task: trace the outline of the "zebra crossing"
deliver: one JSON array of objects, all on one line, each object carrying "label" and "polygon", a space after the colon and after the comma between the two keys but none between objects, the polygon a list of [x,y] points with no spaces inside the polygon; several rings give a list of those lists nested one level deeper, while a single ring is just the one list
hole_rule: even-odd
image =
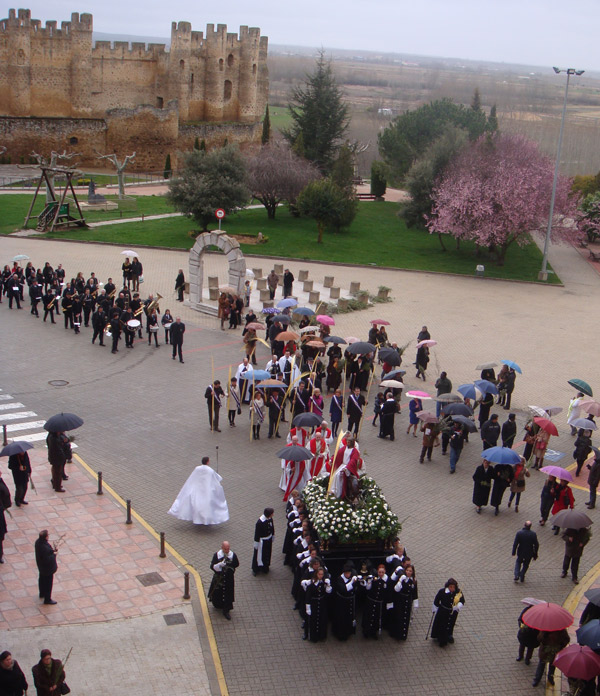
[{"label": "zebra crossing", "polygon": [[[35,411],[27,410],[18,410],[27,408],[24,404],[15,400],[13,396],[5,393],[0,388],[0,424],[0,428],[6,431],[8,442],[17,441],[23,441],[32,443],[39,442],[45,442],[48,433],[43,427],[47,419],[39,420],[39,416]],[[72,442],[71,447],[74,449],[78,446]],[[38,418],[38,420],[29,420],[27,419]],[[6,401],[10,403],[2,403]]]}]

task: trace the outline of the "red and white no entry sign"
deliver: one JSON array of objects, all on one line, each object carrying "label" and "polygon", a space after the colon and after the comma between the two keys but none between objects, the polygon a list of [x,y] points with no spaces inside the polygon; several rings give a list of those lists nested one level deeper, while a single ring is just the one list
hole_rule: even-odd
[{"label": "red and white no entry sign", "polygon": [[215,216],[220,220],[224,218],[225,216],[225,211],[222,209],[217,209],[215,212]]}]

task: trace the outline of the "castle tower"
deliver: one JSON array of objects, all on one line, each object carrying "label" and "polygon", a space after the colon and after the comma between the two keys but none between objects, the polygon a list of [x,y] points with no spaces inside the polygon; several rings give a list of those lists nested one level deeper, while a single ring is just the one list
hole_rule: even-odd
[{"label": "castle tower", "polygon": [[72,110],[71,115],[75,117],[91,117],[91,104],[92,62],[91,63],[93,19],[91,14],[84,14],[72,13],[70,23],[64,23],[62,27],[70,32],[71,54],[71,91],[70,98]]},{"label": "castle tower", "polygon": [[183,121],[188,120],[189,116],[190,77],[191,71],[190,61],[191,57],[191,47],[192,31],[190,22],[172,22],[171,43],[169,61],[169,90],[170,98],[178,100],[179,117]]},{"label": "castle tower", "polygon": [[10,9],[7,24],[8,54],[9,58],[8,71],[11,113],[15,116],[29,116],[31,107],[30,90],[31,33],[31,14],[29,10],[19,9],[17,15],[14,9]]}]

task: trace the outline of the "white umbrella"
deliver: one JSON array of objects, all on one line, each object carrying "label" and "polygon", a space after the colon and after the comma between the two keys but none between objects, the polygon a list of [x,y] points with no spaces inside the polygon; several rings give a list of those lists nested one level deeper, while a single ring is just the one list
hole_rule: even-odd
[{"label": "white umbrella", "polygon": [[255,276],[254,272],[250,269],[246,269],[246,276],[249,278],[255,278]]},{"label": "white umbrella", "polygon": [[135,251],[131,250],[125,250],[119,253],[122,255],[130,256],[139,257],[139,253]]},{"label": "white umbrella", "polygon": [[309,332],[318,333],[319,329],[317,326],[307,326],[300,329],[298,330],[300,334],[308,333]]},{"label": "white umbrella", "polygon": [[18,261],[24,260],[28,260],[31,258],[30,257],[24,254],[19,254],[12,258],[13,262]]},{"label": "white umbrella", "polygon": [[399,388],[403,388],[404,386],[403,382],[397,380],[391,379],[387,380],[385,380],[380,383],[380,386],[383,387]]}]

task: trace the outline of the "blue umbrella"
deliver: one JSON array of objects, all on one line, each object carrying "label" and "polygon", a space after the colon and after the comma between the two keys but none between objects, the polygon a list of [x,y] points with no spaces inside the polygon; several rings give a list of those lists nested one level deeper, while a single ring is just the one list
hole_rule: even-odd
[{"label": "blue umbrella", "polygon": [[277,308],[273,307],[266,307],[268,308],[263,308],[262,313],[265,314],[278,314],[279,310]]},{"label": "blue umbrella", "polygon": [[468,398],[474,400],[476,400],[478,397],[475,386],[472,384],[462,384],[456,389],[464,398]]},{"label": "blue umbrella", "polygon": [[295,306],[293,310],[293,314],[295,314],[307,316],[311,316],[315,315],[315,313],[312,309],[305,307],[297,307]]},{"label": "blue umbrella", "polygon": [[600,619],[594,619],[581,626],[576,632],[578,645],[588,646],[595,651],[600,650]]},{"label": "blue umbrella", "polygon": [[501,364],[502,363],[513,369],[520,374],[522,374],[522,370],[519,365],[515,362],[510,360],[501,360]]},{"label": "blue umbrella", "polygon": [[496,386],[491,382],[487,380],[475,380],[474,383],[475,387],[480,390],[484,394],[489,394],[498,395],[498,390]]},{"label": "blue umbrella", "polygon": [[521,458],[517,452],[509,448],[497,446],[495,447],[489,448],[483,451],[481,455],[482,458],[496,464],[515,464],[520,462]]},{"label": "blue umbrella", "polygon": [[239,375],[241,379],[247,379],[257,381],[259,381],[271,378],[271,373],[265,370],[256,370],[250,371],[250,370],[246,372]]},{"label": "blue umbrella", "polygon": [[276,306],[279,308],[283,308],[294,307],[298,304],[298,301],[294,298],[286,298],[278,302]]}]

